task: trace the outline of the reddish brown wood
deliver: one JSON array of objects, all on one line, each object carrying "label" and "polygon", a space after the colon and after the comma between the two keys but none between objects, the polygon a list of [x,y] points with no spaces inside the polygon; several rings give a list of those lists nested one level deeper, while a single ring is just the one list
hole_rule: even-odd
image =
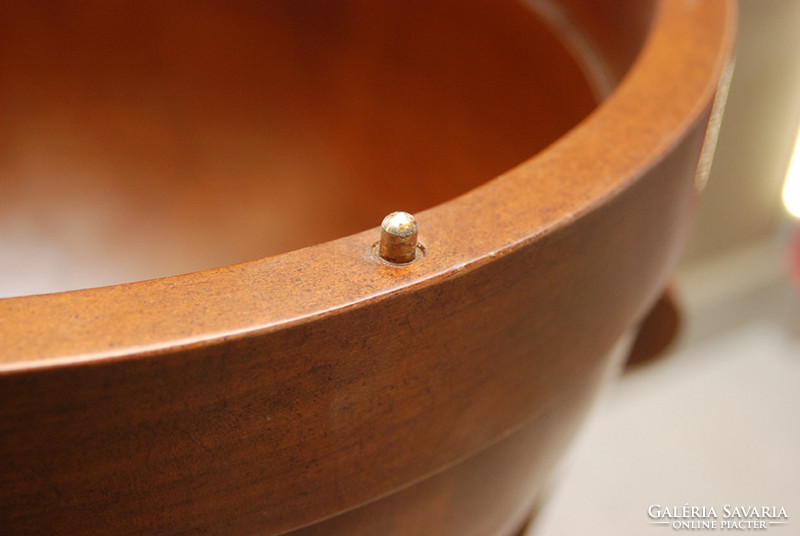
[{"label": "reddish brown wood", "polygon": [[626,363],[626,368],[631,369],[643,364],[648,363],[664,354],[677,337],[681,323],[681,314],[672,290],[668,289],[656,302],[638,327],[635,339]]},{"label": "reddish brown wood", "polygon": [[[733,40],[733,8],[726,0],[658,1],[651,18],[599,9],[593,19],[579,14],[592,2],[564,2],[562,13],[598,27],[629,21],[632,39],[592,40],[607,65],[632,66],[611,96],[592,114],[588,80],[537,17],[515,2],[335,2],[309,12],[294,2],[212,5],[186,10],[171,3],[72,5],[34,12],[22,4],[3,3],[3,83],[12,89],[0,135],[14,151],[4,152],[2,189],[12,207],[40,202],[19,180],[28,177],[50,194],[36,210],[46,211],[75,186],[88,194],[107,187],[128,204],[117,222],[156,220],[156,236],[173,232],[214,259],[255,258],[253,251],[317,245],[215,270],[96,289],[0,300],[0,533],[145,534],[421,534],[504,535],[519,530],[548,474],[601,384],[623,364],[610,350],[643,316],[663,287],[687,228],[696,193],[695,172],[715,91]],[[384,265],[371,256],[378,228],[325,242],[329,238],[379,223],[384,211],[431,207],[417,214],[425,258],[401,268]],[[277,220],[257,219],[264,207],[244,208],[250,200],[272,199]],[[269,166],[294,169],[276,182],[261,178]],[[305,192],[313,178],[315,200],[302,204],[291,193]],[[374,207],[377,199],[414,205]],[[209,228],[222,238],[204,242]]]},{"label": "reddish brown wood", "polygon": [[63,278],[51,290],[69,288],[69,274],[96,274],[90,285],[121,283],[229,265],[324,242],[373,227],[394,209],[417,212],[456,197],[538,152],[582,119],[596,104],[584,76],[549,29],[522,5],[509,1],[497,9],[485,2],[466,7],[453,0],[432,3],[425,0],[355,0],[328,2],[271,1],[190,3],[146,0],[133,2],[59,2],[50,9],[33,2],[5,2],[0,5],[0,71],[4,76],[0,101],[0,208],[16,242],[37,243],[54,248]]}]

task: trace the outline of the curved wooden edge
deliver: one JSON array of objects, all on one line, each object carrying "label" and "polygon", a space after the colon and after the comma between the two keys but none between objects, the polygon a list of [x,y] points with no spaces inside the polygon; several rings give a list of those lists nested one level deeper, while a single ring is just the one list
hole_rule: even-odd
[{"label": "curved wooden edge", "polygon": [[0,370],[11,371],[141,355],[156,355],[164,351],[211,344],[247,334],[272,330],[381,300],[454,276],[521,248],[583,216],[623,190],[674,145],[707,108],[731,50],[734,33],[734,11],[727,0],[695,2],[664,0],[645,50],[616,92],[591,116],[547,150],[487,184],[448,203],[418,214],[420,238],[429,251],[425,260],[399,269],[376,263],[370,252],[378,231],[371,230],[330,242],[253,262],[204,272],[126,285],[57,294],[0,300],[0,340]]},{"label": "curved wooden edge", "polygon": [[557,438],[542,432],[555,422],[563,431],[576,426],[588,398],[615,365],[602,356],[639,319],[660,290],[686,229],[696,188],[693,179],[717,82],[730,50],[733,15],[726,2],[664,1],[646,49],[628,78],[601,109],[550,149],[477,190],[419,215],[426,259],[399,270],[373,261],[370,250],[376,236],[373,231],[253,263],[182,277],[90,291],[4,301],[0,318],[18,324],[3,328],[7,361],[2,409],[5,432],[0,491],[11,512],[6,521],[20,527],[70,527],[74,532],[98,532],[97,513],[106,533],[212,531],[236,534],[285,532],[348,511],[454,466],[532,422],[543,449],[553,449]]}]

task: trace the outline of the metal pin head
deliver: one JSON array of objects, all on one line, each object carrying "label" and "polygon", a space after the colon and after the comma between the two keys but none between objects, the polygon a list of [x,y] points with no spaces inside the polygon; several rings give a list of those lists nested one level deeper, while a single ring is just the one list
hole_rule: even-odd
[{"label": "metal pin head", "polygon": [[388,262],[399,264],[409,263],[416,258],[418,228],[415,218],[407,212],[399,211],[391,213],[384,218],[381,227],[381,237],[379,247],[379,255]]}]

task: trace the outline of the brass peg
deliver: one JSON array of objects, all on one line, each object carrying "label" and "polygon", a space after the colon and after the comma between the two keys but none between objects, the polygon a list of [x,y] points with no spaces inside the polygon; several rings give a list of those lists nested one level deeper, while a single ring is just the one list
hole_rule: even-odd
[{"label": "brass peg", "polygon": [[385,261],[397,264],[405,264],[414,260],[417,252],[417,244],[418,228],[415,218],[407,212],[397,211],[389,214],[383,219],[381,227],[381,236],[379,246],[379,254]]}]

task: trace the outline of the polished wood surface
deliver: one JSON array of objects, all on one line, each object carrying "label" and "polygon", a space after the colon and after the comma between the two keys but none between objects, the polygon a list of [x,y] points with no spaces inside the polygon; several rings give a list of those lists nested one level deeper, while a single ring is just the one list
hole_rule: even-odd
[{"label": "polished wood surface", "polygon": [[248,261],[349,235],[376,226],[387,213],[400,209],[417,212],[456,197],[536,153],[580,121],[596,104],[585,77],[552,31],[520,3],[506,2],[497,9],[488,3],[430,2],[420,0],[312,2],[293,1],[184,3],[149,1],[133,2],[59,2],[46,8],[35,2],[5,2],[0,5],[0,148],[0,239],[9,247],[26,243],[42,259],[0,282],[0,295],[48,292],[161,277]]},{"label": "polished wood surface", "polygon": [[[298,19],[317,29],[340,16],[344,47],[376,72],[342,80],[360,89],[346,106],[348,125],[341,125],[335,102],[323,118],[305,109],[317,95],[301,96],[305,81],[283,87],[295,118],[309,116],[311,136],[330,137],[364,172],[340,192],[346,205],[355,190],[389,203],[408,195],[430,208],[417,214],[425,258],[400,268],[379,263],[371,254],[378,228],[266,258],[210,271],[96,289],[0,300],[0,534],[411,534],[508,535],[517,531],[598,388],[623,365],[624,351],[613,352],[661,293],[687,229],[697,192],[697,167],[714,96],[733,43],[733,9],[729,2],[661,0],[643,17],[637,8],[627,16],[599,7],[593,19],[578,15],[593,2],[547,3],[588,36],[604,35],[586,27],[629,21],[632,40],[587,39],[606,63],[628,70],[612,93],[592,114],[590,78],[558,43],[534,14],[515,2],[459,3],[390,3],[390,12],[359,1],[319,18],[283,3],[282,45],[305,42],[318,32],[292,33]],[[224,195],[204,173],[205,163],[169,175],[170,160],[141,163],[143,184],[126,173],[132,154],[117,154],[118,139],[96,155],[82,146],[100,136],[65,120],[67,135],[55,144],[99,160],[84,168],[111,170],[102,177],[142,191],[159,190],[182,211],[180,196],[208,196],[211,217]],[[174,148],[189,151],[179,167],[226,139],[237,148],[223,159],[235,165],[241,142],[262,140],[244,127],[252,112],[243,107],[235,120],[200,114],[191,131],[207,141]],[[141,129],[141,140],[164,134],[150,104],[127,99],[123,93],[95,104],[101,124],[121,99],[132,107],[120,111],[120,129]],[[213,80],[201,91],[189,77],[183,97],[218,102],[218,84],[254,74],[233,70],[243,55],[219,53],[219,72],[197,69]],[[429,70],[401,72],[391,81],[409,92],[407,106],[383,111],[380,83],[397,64],[431,56]],[[319,213],[323,232],[297,231],[309,240],[323,241],[330,223],[338,233],[350,232],[346,208]],[[224,36],[232,12],[206,14],[192,36]],[[314,177],[322,199],[339,183],[305,167],[286,184]],[[380,156],[356,149],[397,133],[403,141]],[[223,241],[248,245],[261,239],[232,221]],[[14,116],[26,129],[2,128],[4,138],[56,132]],[[422,90],[434,100],[424,117],[406,118]],[[163,32],[150,20],[115,11],[119,20],[134,21],[158,38]],[[418,49],[381,49],[382,39],[398,48],[420,26]],[[451,112],[450,91],[463,96],[463,113]],[[115,57],[140,44],[120,36]],[[308,60],[300,48],[275,61]],[[261,190],[257,174],[242,173],[244,183]],[[60,171],[59,153],[38,163]],[[241,6],[258,36],[259,17]],[[20,90],[19,103],[46,97]],[[492,94],[503,110],[504,120],[493,115]],[[407,139],[397,125],[416,120]],[[24,14],[34,26],[50,15]],[[454,40],[458,45],[442,56],[435,52]],[[199,50],[198,57],[215,57],[211,45]],[[283,230],[267,225],[264,241]],[[295,215],[295,206],[288,200],[279,210]],[[160,21],[171,8],[152,7]],[[536,120],[552,104],[554,118]],[[317,85],[336,91],[337,78]],[[436,31],[447,24],[464,24],[458,30]],[[388,208],[363,226],[376,226]],[[143,227],[154,210],[139,212]],[[321,225],[298,215],[300,225]],[[629,43],[623,55],[612,44]],[[433,170],[417,182],[416,171]],[[527,61],[544,61],[545,72]],[[145,62],[143,72],[161,72]],[[43,112],[42,121],[62,121]]]}]

